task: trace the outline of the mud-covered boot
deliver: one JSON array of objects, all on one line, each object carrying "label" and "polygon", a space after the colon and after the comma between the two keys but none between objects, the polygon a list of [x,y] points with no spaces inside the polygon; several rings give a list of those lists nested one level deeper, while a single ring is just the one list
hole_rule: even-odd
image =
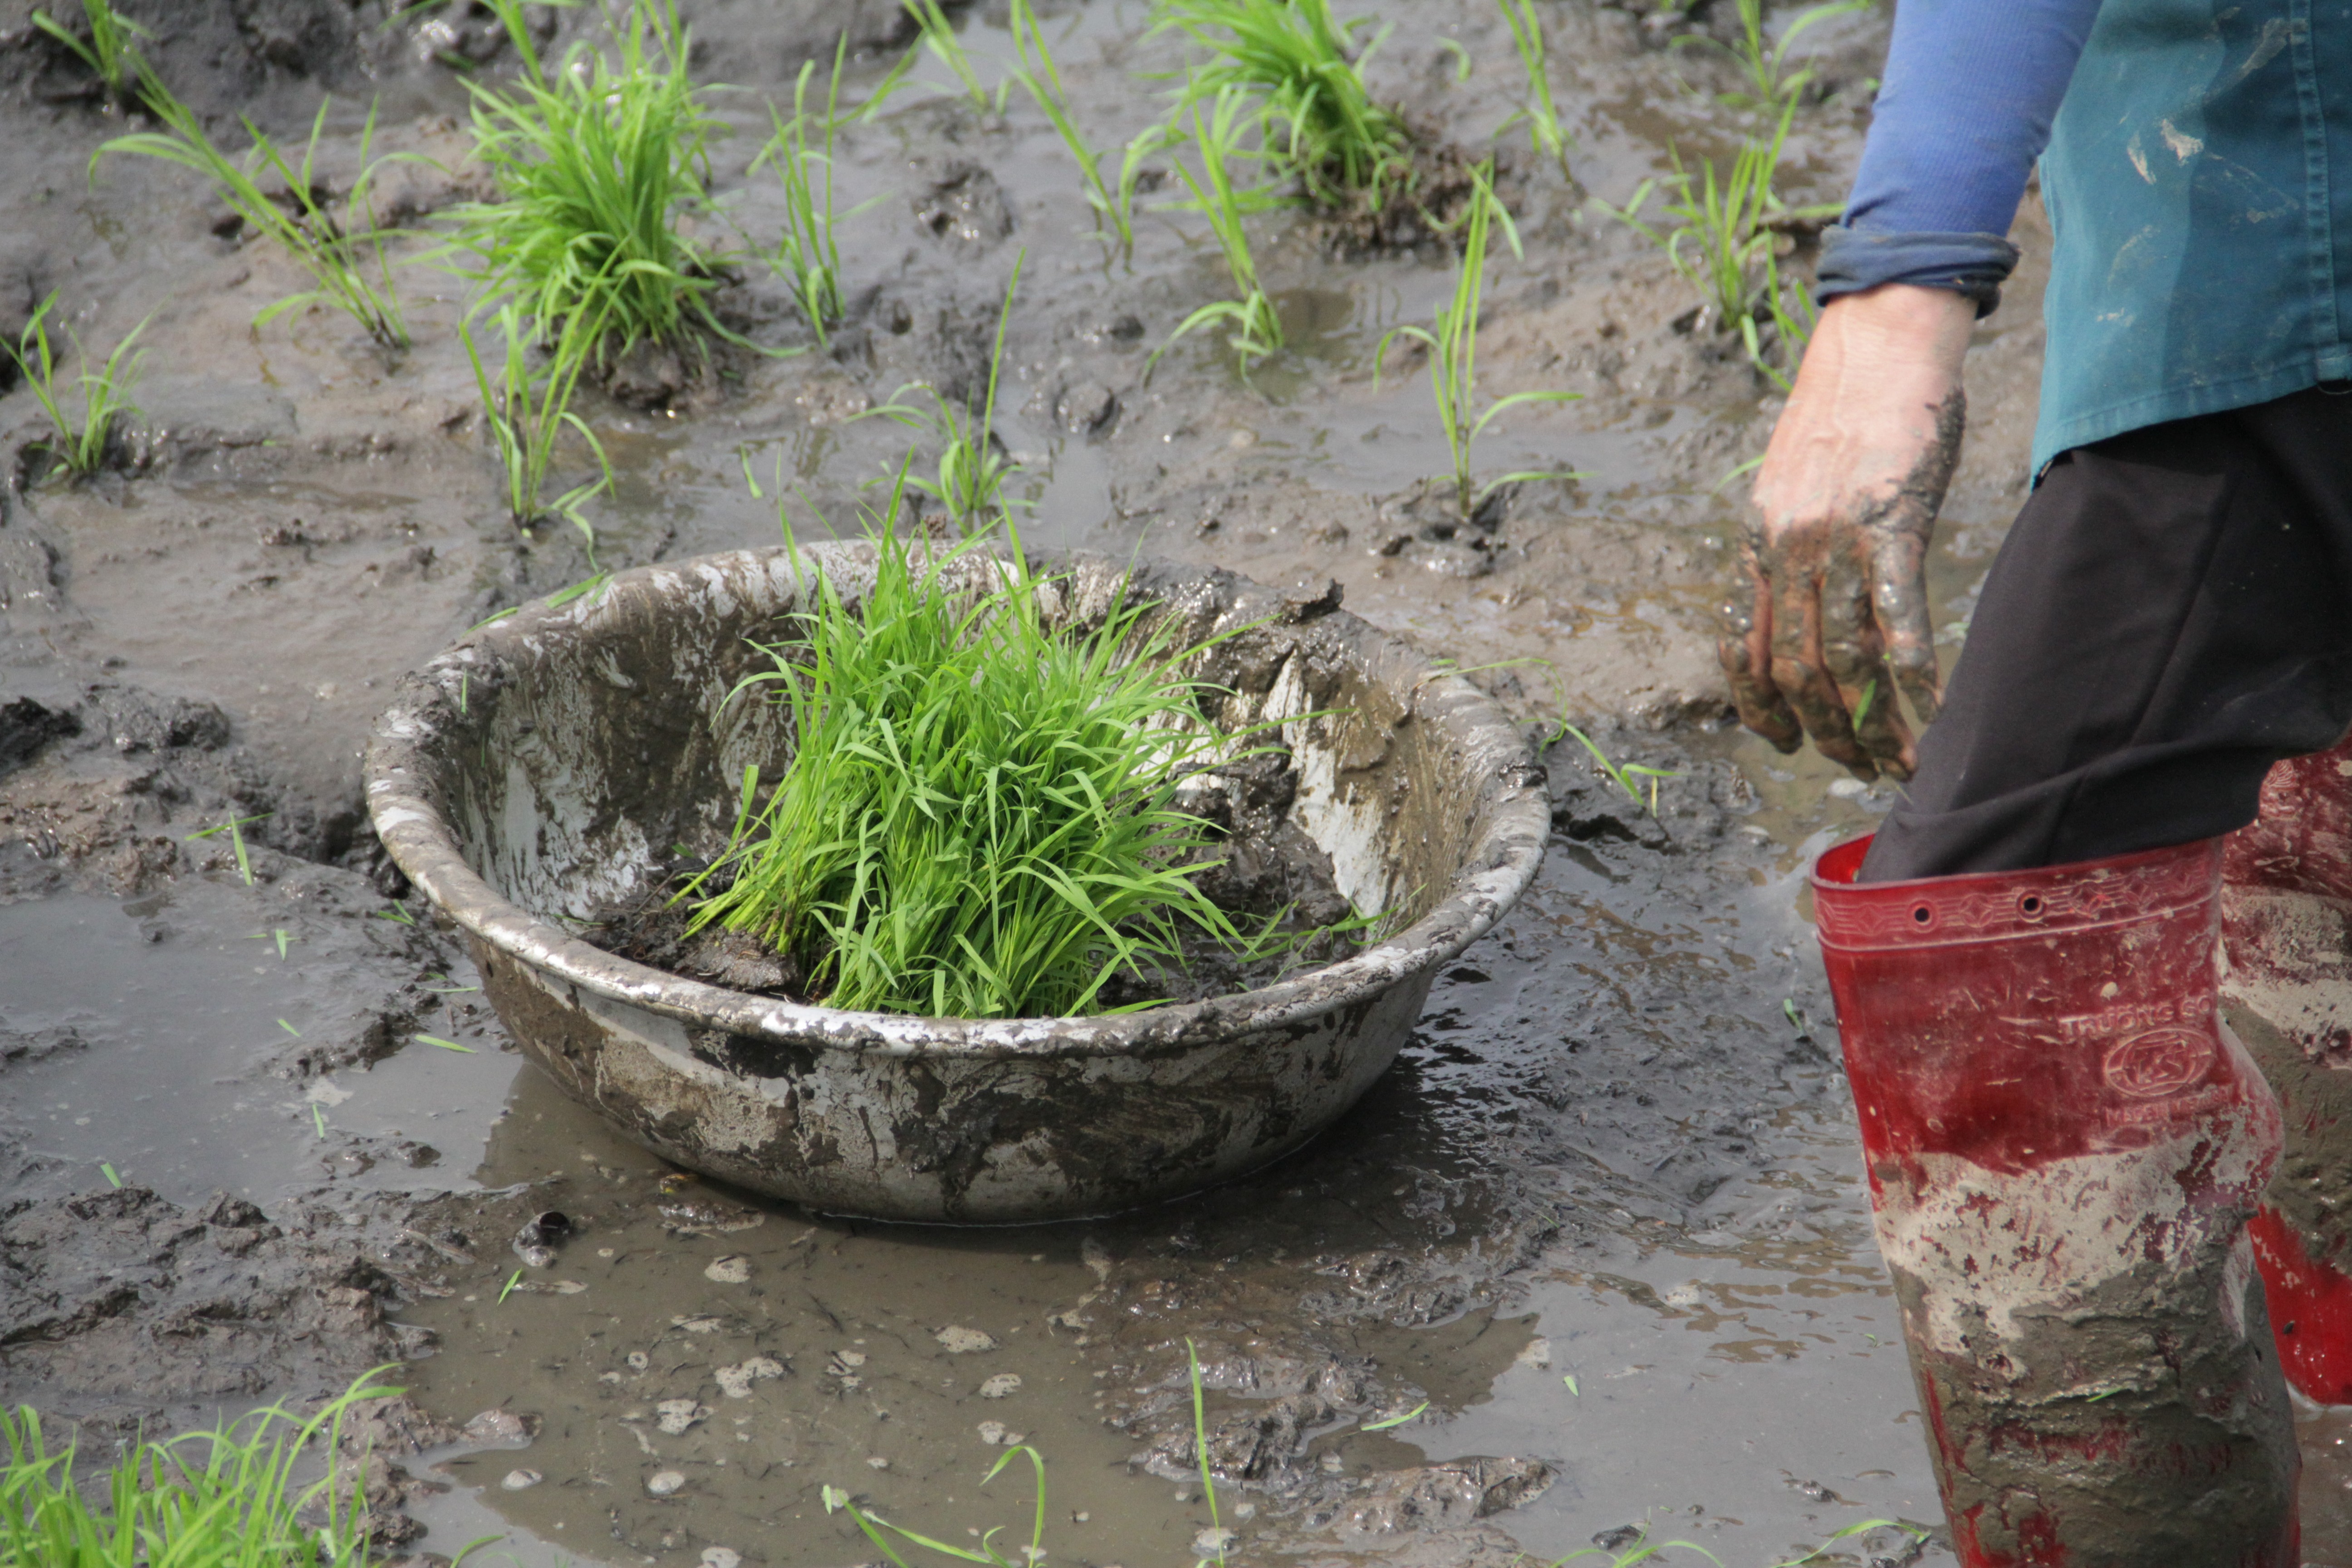
[{"label": "mud-covered boot", "polygon": [[2285,1142],[2279,1170],[2251,1230],[2287,1379],[2301,1394],[2325,1405],[2352,1405],[2352,744],[2277,764],[2264,781],[2259,820],[2225,839],[2223,907],[2225,966],[2222,993],[2229,1017],[2283,1104]]},{"label": "mud-covered boot", "polygon": [[2220,842],[2031,871],[1855,885],[1867,840],[1832,849],[1816,868],[1817,921],[1863,1136],[1878,1239],[1895,1283],[1940,1489],[1959,1560],[1976,1568],[2294,1568],[2298,1460],[2288,1402],[2245,1232],[2281,1147],[2277,1104],[2218,1012]]}]

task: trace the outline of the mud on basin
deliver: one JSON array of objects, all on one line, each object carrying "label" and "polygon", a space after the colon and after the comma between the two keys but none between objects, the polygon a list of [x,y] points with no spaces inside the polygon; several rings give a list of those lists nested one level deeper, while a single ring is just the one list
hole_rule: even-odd
[{"label": "mud on basin", "polygon": [[[1178,1194],[1244,1172],[1296,1148],[1344,1112],[1390,1064],[1413,1026],[1437,969],[1494,925],[1536,873],[1549,826],[1548,795],[1526,739],[1483,694],[1354,616],[1212,570],[1076,553],[1038,555],[1049,621],[1098,620],[1123,587],[1181,621],[1177,647],[1257,622],[1203,655],[1195,674],[1232,691],[1216,721],[1227,728],[1277,719],[1298,780],[1291,818],[1331,857],[1339,889],[1394,933],[1336,963],[1250,992],[1128,1015],[1080,1019],[969,1021],[845,1012],[728,989],[632,963],[568,931],[648,891],[668,846],[723,844],[746,763],[772,776],[788,746],[781,709],[728,694],[764,659],[746,639],[784,640],[814,572],[830,576],[854,611],[874,579],[874,546],[847,542],[718,554],[620,574],[603,592],[558,609],[538,605],[468,637],[405,682],[372,738],[366,773],[375,827],[403,871],[464,930],[497,1013],[528,1054],[562,1087],[664,1157],[747,1188],[824,1209],[892,1219],[1010,1222],[1097,1214]],[[950,571],[991,572],[988,557],[967,557]]]}]

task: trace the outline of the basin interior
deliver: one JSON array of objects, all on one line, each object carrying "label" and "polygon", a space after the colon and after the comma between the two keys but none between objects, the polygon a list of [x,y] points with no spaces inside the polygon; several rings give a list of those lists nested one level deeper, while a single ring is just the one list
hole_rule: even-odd
[{"label": "basin interior", "polygon": [[[772,663],[757,645],[792,641],[815,573],[829,577],[854,612],[873,582],[876,545],[859,542],[741,552],[628,573],[594,597],[553,610],[534,606],[459,645],[427,673],[454,708],[435,754],[437,793],[471,867],[499,894],[540,918],[574,928],[642,899],[677,849],[709,856],[726,844],[747,764],[772,781],[792,753],[785,709],[737,686]],[[1179,620],[1175,647],[1246,627],[1192,658],[1190,673],[1222,689],[1204,718],[1228,733],[1274,719],[1279,727],[1251,744],[1276,740],[1292,751],[1298,788],[1289,816],[1331,858],[1338,888],[1361,911],[1402,931],[1444,898],[1483,827],[1486,807],[1460,709],[1469,692],[1401,645],[1344,613],[1302,614],[1295,601],[1225,574],[1075,554],[1039,557],[1041,607],[1052,626],[1097,625],[1125,593]],[[981,588],[1003,568],[994,558],[971,553],[941,568],[959,589]]]}]

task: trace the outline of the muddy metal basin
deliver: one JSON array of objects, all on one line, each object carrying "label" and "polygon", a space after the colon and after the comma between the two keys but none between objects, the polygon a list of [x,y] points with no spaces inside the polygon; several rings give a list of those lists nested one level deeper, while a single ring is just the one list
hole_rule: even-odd
[{"label": "muddy metal basin", "polygon": [[[762,658],[745,640],[784,638],[812,571],[830,575],[854,606],[873,580],[874,547],[843,543],[725,553],[623,573],[597,595],[555,610],[537,605],[467,637],[407,680],[376,728],[367,758],[369,805],[381,838],[408,877],[463,929],[499,1018],[554,1081],[666,1158],[741,1186],[826,1210],[900,1220],[1003,1223],[1098,1214],[1182,1194],[1258,1167],[1303,1143],[1343,1113],[1390,1064],[1416,1020],[1437,969],[1495,924],[1537,873],[1549,826],[1549,798],[1528,743],[1490,700],[1362,621],[1215,571],[1145,561],[1131,567],[1134,589],[1181,620],[1181,647],[1237,623],[1266,623],[1211,650],[1198,674],[1229,689],[1227,727],[1278,718],[1299,778],[1293,819],[1332,857],[1339,887],[1361,910],[1389,912],[1394,935],[1339,963],[1247,994],[1133,1015],[1074,1020],[961,1021],[844,1012],[740,993],[621,960],[566,931],[642,892],[668,846],[723,844],[746,762],[772,775],[787,745],[778,708],[727,695]],[[1130,572],[1129,563],[1075,552],[1036,558],[1058,578],[1043,592],[1049,618],[1097,618]]]}]

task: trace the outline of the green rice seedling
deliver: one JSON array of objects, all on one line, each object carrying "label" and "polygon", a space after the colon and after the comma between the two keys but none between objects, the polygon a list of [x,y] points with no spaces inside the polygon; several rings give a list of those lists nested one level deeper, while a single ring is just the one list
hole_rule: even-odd
[{"label": "green rice seedling", "polygon": [[145,320],[121,339],[102,363],[93,370],[89,353],[69,326],[66,328],[79,364],[75,379],[82,408],[79,421],[71,417],[58,384],[58,367],[47,322],[58,298],[53,290],[28,319],[16,345],[0,344],[15,362],[50,425],[53,435],[41,445],[55,465],[49,472],[85,477],[104,466],[124,417],[139,412],[128,396],[143,363],[144,352],[131,353],[131,345],[147,323]]},{"label": "green rice seedling", "polygon": [[1094,210],[1098,233],[1108,225],[1121,256],[1131,256],[1133,247],[1132,214],[1133,182],[1141,162],[1131,151],[1116,194],[1106,182],[1101,170],[1102,154],[1091,147],[1076,121],[1055,58],[1029,0],[1011,0],[1010,27],[1023,65],[1011,79],[1021,86],[1046,116],[1078,166],[1089,206]]},{"label": "green rice seedling", "polygon": [[854,124],[877,117],[917,64],[919,51],[910,47],[894,63],[856,108],[842,116],[842,124]]},{"label": "green rice seedling", "polygon": [[[961,1561],[986,1564],[990,1568],[1037,1568],[1048,1556],[1042,1545],[1045,1516],[1045,1464],[1041,1454],[1029,1445],[1018,1445],[1001,1455],[982,1479],[985,1486],[1020,1457],[1027,1458],[1033,1471],[1032,1537],[1029,1543],[1008,1558],[995,1544],[1004,1527],[970,1532],[980,1537],[977,1549],[943,1542],[890,1523],[857,1504],[847,1490],[829,1485],[821,1488],[821,1500],[827,1513],[845,1512],[896,1568],[910,1568],[898,1547],[914,1545]],[[1206,1462],[1207,1446],[1197,1351],[1187,1339],[1194,1408],[1195,1449],[1201,1457],[1201,1473],[1213,1523],[1217,1517],[1216,1489]],[[1211,1560],[1223,1564],[1228,1555],[1219,1529],[1220,1549]]]},{"label": "green rice seedling", "polygon": [[1710,489],[1709,495],[1719,495],[1736,480],[1760,468],[1764,459],[1763,454],[1759,454],[1729,468]]},{"label": "green rice seedling", "polygon": [[995,1543],[1003,1528],[1000,1525],[980,1534],[977,1550],[940,1541],[890,1523],[857,1505],[847,1491],[829,1485],[821,1488],[821,1500],[827,1514],[843,1510],[896,1568],[910,1568],[898,1547],[910,1544],[961,1561],[984,1564],[992,1568],[1038,1568],[1047,1554],[1042,1547],[1045,1510],[1045,1465],[1041,1454],[1026,1444],[1011,1447],[997,1459],[982,1480],[984,1486],[1020,1457],[1026,1457],[1033,1469],[1034,1515],[1031,1542],[1013,1558],[1005,1557]]},{"label": "green rice seedling", "polygon": [[[900,61],[859,107],[845,114],[839,106],[848,39],[845,32],[838,39],[822,117],[812,116],[807,95],[815,72],[815,61],[805,62],[794,86],[794,114],[788,121],[771,105],[772,136],[746,172],[755,174],[764,163],[774,169],[783,188],[787,218],[775,250],[768,258],[772,268],[790,281],[796,301],[823,345],[829,342],[829,331],[842,319],[841,263],[835,235],[834,148],[838,129],[877,112],[911,61],[911,53]],[[845,216],[853,216],[884,198],[878,196]]]},{"label": "green rice seedling", "polygon": [[[611,581],[612,573],[600,568],[585,578],[547,595],[541,603],[549,609],[560,608],[602,589]],[[467,637],[519,615],[524,605],[516,605],[499,610],[467,629]],[[462,717],[469,712],[470,674],[461,670],[457,707]],[[581,518],[575,516],[567,520],[582,530],[586,538],[591,564],[594,565],[594,542],[593,529]]]},{"label": "green rice seedling", "polygon": [[1441,424],[1453,460],[1456,499],[1465,521],[1496,489],[1512,483],[1577,477],[1568,470],[1514,472],[1477,486],[1473,470],[1474,443],[1494,419],[1510,409],[1533,404],[1574,401],[1578,394],[1554,390],[1520,392],[1497,399],[1480,412],[1476,407],[1476,345],[1490,228],[1498,218],[1515,253],[1519,249],[1516,229],[1491,188],[1491,164],[1473,171],[1474,193],[1465,226],[1465,237],[1452,302],[1438,309],[1432,330],[1406,324],[1385,333],[1375,353],[1376,383],[1390,345],[1402,337],[1422,344],[1428,353],[1433,391]]},{"label": "green rice seedling", "polygon": [[[1214,1561],[1222,1566],[1228,1556],[1227,1533],[1222,1526],[1213,1476],[1210,1462],[1202,1373],[1196,1345],[1188,1335],[1187,1343],[1190,1391],[1192,1407],[1194,1447],[1197,1467],[1211,1518],[1211,1538],[1215,1543]],[[1195,1568],[1205,1568],[1208,1558],[1202,1558]]]},{"label": "green rice seedling", "polygon": [[[477,345],[470,324],[460,322],[459,333],[469,359],[499,460],[511,521],[526,531],[551,515],[571,522],[586,539],[590,565],[594,568],[594,530],[580,510],[589,500],[613,487],[613,471],[600,441],[569,405],[596,342],[601,322],[586,310],[567,317],[544,372],[534,371],[530,362],[530,333],[517,305],[501,304],[496,318],[504,351],[498,374],[492,374]],[[557,442],[567,427],[581,437],[596,461],[597,474],[549,502],[544,496]]]},{"label": "green rice seedling", "polygon": [[[814,61],[804,63],[794,89],[794,115],[787,121],[771,106],[772,137],[746,173],[756,173],[763,163],[774,169],[784,190],[787,219],[775,249],[768,258],[771,267],[791,282],[795,299],[822,344],[829,343],[829,331],[842,318],[841,264],[835,236],[834,147],[838,129],[877,113],[913,61],[910,50],[856,110],[844,114],[839,106],[848,38],[845,32],[837,41],[823,117],[813,125],[806,96],[816,67]],[[850,216],[886,198],[878,196],[846,214]]]},{"label": "green rice seedling", "polygon": [[489,0],[524,62],[520,79],[503,89],[469,79],[475,151],[504,198],[454,209],[455,247],[477,258],[487,291],[519,302],[537,341],[551,344],[572,317],[584,314],[601,324],[593,354],[606,363],[642,340],[680,342],[689,326],[731,338],[709,310],[715,257],[680,230],[686,217],[709,211],[709,140],[719,123],[688,73],[688,40],[672,0],[632,0],[610,27],[611,53],[583,40],[550,72],[531,45],[520,0]]},{"label": "green rice seedling", "polygon": [[848,41],[846,32],[838,40],[821,124],[821,139],[813,143],[807,93],[816,62],[805,62],[794,86],[794,115],[787,121],[771,105],[772,138],[750,167],[754,174],[764,162],[774,169],[784,189],[786,223],[770,264],[791,282],[795,300],[822,345],[828,342],[828,330],[841,320],[840,258],[834,235],[834,149],[839,95]]},{"label": "green rice seedling", "polygon": [[[1601,773],[1638,805],[1643,799],[1635,779],[1649,780],[1648,803],[1653,816],[1657,815],[1659,781],[1683,776],[1680,772],[1631,763],[1616,764],[1586,732],[1561,717],[1540,748],[1546,752],[1571,735],[1583,746]],[[1564,703],[1565,698],[1557,666],[1549,658],[1528,657],[1497,661],[1487,665],[1462,668],[1442,659],[1434,661],[1440,668],[1415,686],[1446,676],[1466,676],[1486,670],[1533,666],[1544,668],[1553,677],[1555,702]],[[1562,1378],[1571,1395],[1580,1394],[1576,1378],[1571,1374]]]},{"label": "green rice seedling", "polygon": [[[1722,330],[1731,331],[1756,308],[1775,238],[1767,220],[1780,216],[1810,216],[1827,209],[1788,209],[1776,194],[1773,184],[1794,110],[1793,104],[1782,108],[1769,137],[1747,137],[1720,179],[1713,163],[1702,163],[1695,172],[1685,167],[1677,147],[1668,145],[1675,172],[1664,181],[1643,180],[1622,208],[1595,204],[1663,248],[1671,266],[1695,288]],[[1664,191],[1663,226],[1640,216],[1653,194]]]},{"label": "green rice seedling", "polygon": [[79,0],[83,20],[89,35],[87,42],[79,33],[39,8],[32,12],[34,26],[58,42],[84,62],[118,103],[124,102],[146,68],[135,45],[151,36],[145,27],[116,12],[109,0]]},{"label": "green rice seedling", "polygon": [[214,837],[225,832],[230,837],[235,861],[242,880],[248,886],[254,885],[256,880],[241,830],[243,826],[262,820],[274,814],[261,813],[239,818],[234,818],[215,826],[184,836],[189,842]]},{"label": "green rice seedling", "polygon": [[[242,160],[232,159],[210,140],[197,116],[150,75],[142,89],[146,107],[165,130],[128,134],[102,144],[91,163],[114,153],[152,156],[203,174],[247,227],[278,242],[313,279],[314,288],[280,299],[256,314],[257,327],[292,310],[324,302],[346,311],[385,350],[405,349],[411,341],[397,296],[385,242],[396,237],[378,223],[372,195],[376,175],[384,163],[421,161],[410,153],[371,158],[376,111],[372,105],[359,142],[360,173],[340,203],[328,194],[316,171],[316,159],[331,102],[322,100],[299,165],[249,120],[244,125],[253,143]],[[261,183],[265,177],[281,188],[274,196]]]},{"label": "green rice seedling", "polygon": [[1496,130],[1498,134],[1523,121],[1528,125],[1531,145],[1538,153],[1559,163],[1565,174],[1568,171],[1568,154],[1571,139],[1560,121],[1549,84],[1546,36],[1534,0],[1496,0],[1509,28],[1528,81],[1528,96],[1519,110]]},{"label": "green rice seedling", "polygon": [[[887,402],[856,417],[885,417],[934,437],[940,444],[933,478],[910,478],[901,469],[900,485],[933,498],[966,537],[982,533],[1007,517],[1012,507],[1022,504],[1004,496],[1005,484],[1020,469],[1002,449],[992,425],[1010,311],[1026,252],[1017,255],[1002,305],[982,400],[976,411],[969,402],[952,403],[929,385],[913,382],[899,386]],[[911,394],[929,399],[929,407],[908,400]]]},{"label": "green rice seedling", "polygon": [[[148,1568],[167,1564],[207,1568],[282,1568],[294,1563],[323,1568],[365,1568],[372,1559],[365,1529],[364,1466],[338,1455],[347,1418],[356,1403],[402,1392],[376,1382],[382,1368],[362,1377],[307,1420],[276,1405],[216,1427],[164,1441],[139,1440],[100,1475],[80,1470],[75,1445],[54,1446],[31,1405],[0,1413],[6,1468],[0,1472],[0,1563],[14,1568]],[[312,1449],[330,1456],[325,1476],[305,1487],[296,1480],[297,1467]]]},{"label": "green rice seedling", "polygon": [[1090,630],[1058,631],[1045,625],[1017,542],[992,591],[951,591],[941,573],[976,545],[935,550],[898,538],[895,503],[878,526],[877,582],[854,615],[831,580],[817,579],[793,641],[764,647],[774,666],[737,687],[782,703],[792,741],[789,760],[762,802],[761,769],[746,768],[736,825],[725,853],[677,895],[691,907],[689,931],[717,925],[751,935],[786,959],[799,993],[835,1008],[971,1018],[1072,1016],[1100,1011],[1103,987],[1143,963],[1179,963],[1186,931],[1244,952],[1253,945],[1196,885],[1210,846],[1204,824],[1174,807],[1177,783],[1232,742],[1199,724],[1203,687],[1180,672],[1202,647],[1176,647],[1171,627],[1138,603],[1117,602]]},{"label": "green rice seedling", "polygon": [[975,68],[939,0],[901,0],[902,6],[917,26],[925,49],[950,69],[962,88],[964,96],[980,110],[1002,113],[1009,98],[1010,81],[1001,81],[993,93],[982,84]]},{"label": "green rice seedling", "polygon": [[1703,1546],[1679,1540],[1653,1542],[1639,1541],[1629,1550],[1622,1553],[1599,1547],[1583,1548],[1570,1553],[1550,1564],[1549,1568],[1562,1568],[1563,1564],[1591,1556],[1605,1559],[1609,1568],[1633,1568],[1637,1564],[1658,1559],[1667,1551],[1678,1549],[1695,1552],[1721,1568],[1721,1560]]},{"label": "green rice seedling", "polygon": [[[612,574],[607,570],[598,570],[590,576],[546,596],[544,603],[549,609],[558,608],[597,593],[611,581]],[[590,552],[592,565],[593,562],[593,542]]]},{"label": "green rice seedling", "polygon": [[1756,300],[1759,262],[1770,252],[1771,236],[1760,225],[1769,196],[1769,169],[1762,156],[1763,144],[1749,141],[1737,153],[1727,176],[1719,182],[1713,163],[1702,163],[1696,175],[1685,167],[1678,147],[1668,148],[1675,172],[1664,183],[1666,227],[1652,224],[1638,216],[1659,183],[1644,180],[1622,209],[1606,209],[1664,249],[1670,266],[1696,289],[1719,323],[1730,328],[1748,314]]},{"label": "green rice seedling", "polygon": [[1229,88],[1262,96],[1277,135],[1274,150],[1285,170],[1297,175],[1313,205],[1333,208],[1360,195],[1379,211],[1390,191],[1411,177],[1410,139],[1401,118],[1372,100],[1360,67],[1381,39],[1378,37],[1359,54],[1353,45],[1354,22],[1338,23],[1327,0],[1157,0],[1155,31],[1178,31],[1211,53],[1211,62],[1192,75],[1185,98],[1221,94]]},{"label": "green rice seedling", "polygon": [[1556,668],[1549,659],[1528,656],[1466,667],[1460,666],[1457,661],[1442,657],[1432,659],[1433,670],[1418,679],[1412,689],[1416,692],[1423,687],[1443,679],[1464,678],[1479,673],[1536,666],[1556,672]]},{"label": "green rice seedling", "polygon": [[1423,1414],[1428,1408],[1430,1401],[1424,1400],[1408,1411],[1379,1420],[1360,1424],[1357,1429],[1366,1432],[1374,1432],[1389,1430],[1406,1425]]},{"label": "green rice seedling", "polygon": [[1660,781],[1681,776],[1679,772],[1633,763],[1613,763],[1603,751],[1584,731],[1562,720],[1554,740],[1571,735],[1586,749],[1601,773],[1638,805],[1643,802],[1643,794],[1634,782],[1638,777],[1648,780],[1647,805],[1652,816],[1657,816]]},{"label": "green rice seedling", "polygon": [[1710,46],[1729,50],[1747,79],[1741,89],[1719,96],[1730,107],[1776,113],[1797,100],[1812,77],[1811,67],[1789,69],[1789,51],[1799,36],[1822,21],[1869,9],[1870,0],[1825,0],[1798,14],[1775,39],[1768,37],[1765,16],[1765,0],[1736,0],[1740,34],[1730,46],[1703,34],[1684,34],[1675,40],[1676,47]]},{"label": "green rice seedling", "polygon": [[1216,301],[1189,314],[1147,361],[1146,379],[1160,356],[1192,331],[1222,323],[1232,328],[1227,342],[1240,357],[1244,367],[1279,350],[1286,342],[1278,314],[1261,284],[1246,232],[1246,217],[1276,203],[1261,189],[1239,186],[1234,179],[1234,164],[1256,154],[1241,147],[1242,134],[1260,122],[1259,113],[1243,90],[1229,86],[1215,93],[1213,113],[1204,121],[1201,98],[1191,101],[1192,143],[1201,165],[1198,174],[1181,158],[1173,160],[1175,171],[1193,196],[1183,207],[1200,212],[1208,219],[1239,299]]},{"label": "green rice seedling", "polygon": [[[1792,390],[1794,374],[1819,319],[1819,310],[1802,278],[1783,277],[1776,252],[1768,247],[1764,256],[1764,278],[1758,300],[1775,334],[1772,345],[1763,342],[1754,309],[1739,321],[1744,350],[1752,364],[1784,394]],[[1780,363],[1775,363],[1771,350],[1777,346]]]},{"label": "green rice seedling", "polygon": [[[1833,1544],[1841,1541],[1851,1540],[1880,1529],[1899,1531],[1910,1536],[1915,1543],[1927,1540],[1931,1532],[1920,1527],[1901,1520],[1872,1519],[1850,1524],[1832,1533],[1818,1546],[1800,1556],[1783,1560],[1771,1565],[1771,1568],[1800,1568],[1823,1561]],[[1792,1002],[1788,1005],[1792,1016],[1796,1011]]]}]

